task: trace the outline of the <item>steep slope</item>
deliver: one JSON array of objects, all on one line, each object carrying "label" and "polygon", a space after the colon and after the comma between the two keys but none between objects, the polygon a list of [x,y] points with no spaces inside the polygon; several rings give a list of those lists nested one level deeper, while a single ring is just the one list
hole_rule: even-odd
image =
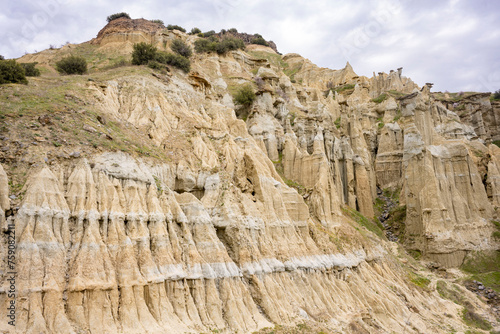
[{"label": "steep slope", "polygon": [[[8,219],[1,221],[4,232],[15,223],[17,308],[16,331],[22,333],[195,333],[211,331],[247,333],[278,324],[292,326],[307,322],[331,333],[445,333],[469,328],[461,319],[462,307],[439,296],[434,275],[420,267],[394,243],[388,242],[377,225],[363,216],[373,217],[377,187],[400,191],[401,204],[406,204],[405,245],[448,267],[459,266],[470,251],[499,249],[491,221],[495,216],[499,148],[485,145],[470,127],[431,94],[397,72],[359,78],[348,63],[343,70],[323,69],[296,54],[280,55],[270,48],[255,45],[223,55],[198,53],[192,57],[192,71],[187,74],[173,68],[165,74],[143,67],[111,67],[109,58],[129,57],[134,42],[148,41],[167,51],[176,37],[191,43],[197,38],[139,20],[118,19],[104,28],[92,42],[25,56],[19,61],[37,61],[48,69],[43,77],[31,79],[29,86],[9,85],[2,89],[3,148],[0,172],[0,208]],[[80,77],[58,77],[48,68],[69,52],[93,55],[91,73]],[[234,106],[231,93],[248,82],[253,85],[258,97],[251,107]],[[469,309],[493,323],[495,319],[483,303],[463,290]],[[10,302],[8,266],[3,262],[0,302],[5,313]],[[2,331],[13,330],[7,323],[0,324]],[[8,245],[8,233],[3,233],[4,245]],[[489,189],[482,183],[487,172]],[[478,158],[488,153],[488,162]]]}]

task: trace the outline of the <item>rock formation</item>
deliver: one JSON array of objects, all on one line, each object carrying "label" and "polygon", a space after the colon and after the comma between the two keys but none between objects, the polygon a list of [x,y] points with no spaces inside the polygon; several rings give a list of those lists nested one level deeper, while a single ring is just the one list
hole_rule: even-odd
[{"label": "rock formation", "polygon": [[[428,86],[421,89],[399,70],[369,78],[357,76],[348,62],[342,70],[322,69],[297,54],[279,55],[270,48],[250,47],[245,51],[233,51],[223,55],[198,53],[192,57],[192,69],[189,75],[172,68],[169,73],[157,73],[146,67],[127,67],[98,71],[77,79],[64,98],[85,111],[63,111],[88,115],[87,132],[114,143],[121,140],[128,144],[120,150],[96,145],[75,146],[70,156],[61,147],[44,140],[33,149],[23,145],[16,159],[2,153],[0,171],[0,211],[2,228],[15,223],[17,308],[16,331],[22,333],[197,333],[215,330],[226,333],[248,333],[277,324],[294,325],[305,321],[319,323],[333,333],[445,333],[468,328],[460,319],[460,306],[441,298],[436,291],[417,287],[409,277],[408,259],[397,245],[369,230],[364,222],[375,215],[374,206],[378,188],[400,192],[400,205],[407,205],[403,245],[446,267],[458,267],[470,251],[498,249],[498,241],[491,237],[499,204],[500,148],[488,144],[499,136],[492,105],[467,103],[467,120],[431,93]],[[104,28],[87,46],[96,52],[130,54],[133,43],[147,41],[165,50],[176,37],[191,43],[199,37],[165,29],[148,21],[120,19]],[[253,84],[258,98],[247,110],[233,104],[230,92],[246,83]],[[44,67],[78,46],[68,46],[57,51],[24,56],[20,61],[39,61]],[[2,262],[0,299],[2,320],[10,302],[7,262]],[[17,182],[21,177],[9,167],[29,165],[20,195],[10,201],[9,177]],[[130,150],[134,136],[142,136],[146,149]],[[0,330],[15,332],[6,322],[1,322]],[[470,306],[482,311],[482,305],[476,300]],[[3,233],[4,246],[8,243],[8,234]],[[14,129],[7,136],[17,137]],[[0,252],[5,259],[6,246]]]}]

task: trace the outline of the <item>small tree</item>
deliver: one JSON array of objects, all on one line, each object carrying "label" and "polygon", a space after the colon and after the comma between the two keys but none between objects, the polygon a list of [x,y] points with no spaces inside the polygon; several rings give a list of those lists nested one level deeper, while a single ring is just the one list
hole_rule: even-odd
[{"label": "small tree", "polygon": [[244,41],[238,38],[231,37],[227,37],[223,39],[219,42],[219,43],[216,50],[218,54],[224,54],[229,51],[240,49],[244,49],[245,47]]},{"label": "small tree", "polygon": [[208,37],[207,38],[212,36],[216,34],[217,33],[213,30],[209,30],[211,31],[204,32],[203,35],[204,37]]},{"label": "small tree", "polygon": [[199,39],[194,42],[195,51],[198,53],[202,53],[206,52],[215,51],[216,42],[212,42],[208,39],[204,38],[200,39]]},{"label": "small tree", "polygon": [[167,27],[168,30],[178,30],[185,33],[187,31],[184,28],[178,25],[173,25],[169,24]]},{"label": "small tree", "polygon": [[0,60],[0,84],[11,83],[17,83],[28,84],[23,67],[18,63],[14,60]]},{"label": "small tree", "polygon": [[493,94],[493,98],[496,100],[500,100],[500,89],[498,90]]},{"label": "small tree", "polygon": [[72,75],[73,74],[83,74],[87,72],[87,64],[86,60],[82,57],[78,56],[69,56],[62,59],[56,63],[56,68],[59,73],[64,74]]},{"label": "small tree", "polygon": [[194,42],[195,46],[195,50],[197,53],[210,52],[216,52],[219,54],[224,54],[229,51],[234,50],[240,49],[244,49],[245,45],[243,41],[239,38],[231,37],[227,37],[221,40],[217,39],[214,35],[209,38],[198,39]]},{"label": "small tree", "polygon": [[190,34],[193,35],[201,33],[201,30],[199,28],[195,27],[191,29]]},{"label": "small tree", "polygon": [[20,63],[20,64],[24,69],[26,77],[27,76],[40,76],[40,70],[35,67],[35,66],[37,63],[35,62],[33,63]]},{"label": "small tree", "polygon": [[255,101],[256,97],[256,96],[251,85],[247,84],[240,88],[234,96],[234,100],[236,104],[248,107],[249,106]]},{"label": "small tree", "polygon": [[162,20],[158,19],[154,19],[149,21],[153,22],[151,23],[156,23],[162,25],[164,25],[164,22]]},{"label": "small tree", "polygon": [[0,55],[0,60],[4,60],[5,59],[3,55]]},{"label": "small tree", "polygon": [[258,37],[253,38],[251,41],[252,44],[256,44],[261,45],[268,46],[268,44],[262,36],[258,36]]},{"label": "small tree", "polygon": [[132,55],[132,64],[135,65],[140,65],[147,64],[149,61],[154,60],[157,52],[157,48],[151,44],[145,43],[146,42],[142,42],[140,43],[134,44],[133,49],[134,49]]},{"label": "small tree", "polygon": [[116,13],[111,15],[107,17],[107,21],[108,23],[116,19],[124,17],[130,19],[132,19],[131,18],[128,13],[122,12],[120,13]]},{"label": "small tree", "polygon": [[176,53],[187,58],[189,58],[192,54],[192,50],[190,46],[182,40],[177,39],[172,42],[171,50]]},{"label": "small tree", "polygon": [[181,55],[170,53],[159,51],[156,54],[156,55],[154,60],[159,63],[170,65],[178,68],[186,72],[189,72],[190,68],[190,63],[189,59]]}]

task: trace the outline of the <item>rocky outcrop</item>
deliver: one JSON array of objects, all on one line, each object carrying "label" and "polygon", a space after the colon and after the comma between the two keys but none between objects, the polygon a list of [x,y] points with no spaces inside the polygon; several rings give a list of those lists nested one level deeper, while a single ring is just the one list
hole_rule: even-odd
[{"label": "rocky outcrop", "polygon": [[157,33],[165,28],[161,24],[152,22],[150,20],[142,19],[130,19],[123,17],[111,21],[98,33],[96,38],[92,39],[89,43],[101,45],[119,41],[124,42],[130,42],[134,43],[145,42],[151,43],[154,41],[154,37]]},{"label": "rocky outcrop", "polygon": [[[336,328],[348,328],[353,322],[364,328],[409,328],[404,320],[413,314],[412,327],[419,331],[440,331],[427,320],[436,317],[432,310],[439,306],[406,283],[400,276],[398,266],[384,260],[386,250],[358,235],[346,225],[337,226],[337,235],[349,234],[342,251],[316,228],[301,197],[283,184],[254,148],[246,148],[235,156],[239,160],[232,181],[225,181],[224,172],[207,176],[204,186],[205,193],[200,201],[190,192],[176,193],[170,187],[176,186],[160,172],[168,166],[153,166],[118,153],[98,155],[91,164],[84,159],[68,170],[44,167],[32,176],[27,185],[28,190],[15,220],[18,251],[18,316],[16,328],[19,332],[54,332],[75,333],[82,330],[100,333],[140,333],[152,331],[170,333],[198,332],[208,328],[223,330],[248,332],[277,323],[295,323],[294,318],[332,321]],[[176,180],[188,176],[178,170]],[[4,292],[1,296],[6,306],[7,297]],[[378,297],[379,293],[385,296],[383,303]]]},{"label": "rocky outcrop", "polygon": [[379,72],[377,76],[374,72],[372,77],[370,80],[371,94],[372,98],[378,97],[382,93],[390,91],[396,91],[402,93],[408,94],[412,93],[414,89],[418,89],[418,86],[410,79],[406,77],[402,76],[402,68],[398,68],[397,71],[391,70],[389,74],[383,72]]},{"label": "rocky outcrop", "polygon": [[490,101],[491,93],[460,93],[459,95],[453,98],[448,95],[450,94],[444,94],[444,97],[439,96],[435,97],[440,100],[448,109],[454,111],[459,115],[461,122],[465,123],[473,128],[475,134],[481,138],[484,142],[489,143],[500,140],[500,104],[496,101]]},{"label": "rocky outcrop", "polygon": [[[103,146],[56,160],[45,159],[32,164],[14,211],[9,200],[8,174],[0,167],[0,210],[2,226],[14,226],[17,249],[17,333],[195,333],[211,331],[250,333],[276,324],[293,325],[306,321],[324,324],[332,332],[376,332],[441,333],[466,329],[458,313],[461,307],[411,283],[406,259],[397,246],[369,230],[378,188],[390,189],[407,209],[401,238],[406,247],[446,267],[459,266],[470,251],[498,249],[498,242],[492,237],[495,209],[499,204],[499,148],[490,144],[477,133],[480,125],[467,125],[445,102],[434,99],[428,84],[420,90],[412,81],[401,76],[401,70],[369,79],[356,75],[349,63],[341,70],[322,69],[296,54],[279,55],[267,47],[257,48],[270,57],[252,57],[251,52],[235,51],[225,55],[205,54],[192,57],[192,71],[187,74],[174,69],[166,76],[145,67],[91,80],[75,78],[82,92],[74,92],[90,114],[115,121],[145,136],[163,155],[149,157],[140,150],[120,152]],[[103,53],[120,45],[120,53],[142,40],[167,48],[172,39],[181,38],[190,43],[198,37],[164,30],[150,21],[117,19],[111,22],[92,42]],[[253,84],[257,98],[250,107],[235,106],[230,94],[243,84]],[[0,269],[2,318],[10,304],[7,262]],[[99,132],[117,123],[99,122]],[[2,234],[4,244],[8,244],[8,234]],[[1,322],[1,331],[12,330]],[[39,151],[53,149],[40,144]],[[385,93],[385,99],[372,99]]]}]

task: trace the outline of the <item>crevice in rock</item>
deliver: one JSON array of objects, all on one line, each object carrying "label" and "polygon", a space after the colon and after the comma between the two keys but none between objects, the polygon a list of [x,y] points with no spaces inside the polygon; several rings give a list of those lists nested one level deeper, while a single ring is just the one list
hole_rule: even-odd
[{"label": "crevice in rock", "polygon": [[190,193],[195,196],[198,200],[200,200],[204,197],[205,193],[205,189],[193,189],[189,191],[188,191],[181,189],[176,189],[175,191],[179,194],[185,193],[186,192]]},{"label": "crevice in rock", "polygon": [[216,234],[217,236],[224,246],[229,256],[233,261],[233,262],[238,263],[238,261],[236,253],[231,243],[231,238],[229,235],[226,227],[218,226],[216,226]]}]

